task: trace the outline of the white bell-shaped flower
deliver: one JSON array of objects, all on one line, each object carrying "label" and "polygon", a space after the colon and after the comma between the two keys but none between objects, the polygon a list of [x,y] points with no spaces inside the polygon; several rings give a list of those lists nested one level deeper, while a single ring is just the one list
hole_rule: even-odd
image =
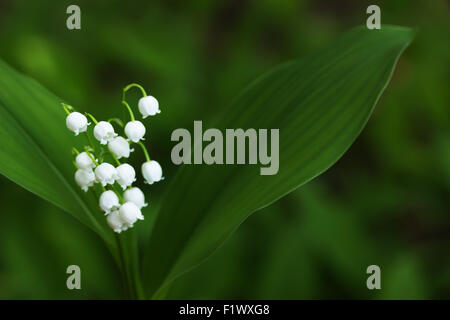
[{"label": "white bell-shaped flower", "polygon": [[112,165],[108,163],[102,163],[96,167],[95,171],[95,175],[98,182],[102,184],[102,186],[106,186],[108,184],[114,184],[114,182],[118,177],[116,168]]},{"label": "white bell-shaped flower", "polygon": [[162,169],[160,165],[157,161],[152,160],[142,164],[142,174],[145,179],[145,183],[152,184],[161,180],[165,178],[162,177]]},{"label": "white bell-shaped flower", "polygon": [[130,154],[130,152],[134,151],[134,149],[130,149],[130,146],[128,141],[124,138],[120,136],[118,136],[111,140],[108,144],[108,148],[110,152],[111,152],[119,159],[123,157],[128,158]]},{"label": "white bell-shaped flower", "polygon": [[132,227],[134,223],[138,220],[144,220],[144,218],[140,210],[137,205],[132,202],[126,202],[120,207],[119,212],[120,217],[123,223],[127,225],[128,227]]},{"label": "white bell-shaped flower", "polygon": [[86,169],[78,169],[75,173],[75,179],[76,183],[80,186],[83,191],[87,192],[89,187],[93,186],[93,185],[95,181],[95,176],[94,172],[90,169],[84,170]]},{"label": "white bell-shaped flower", "polygon": [[107,190],[102,193],[99,200],[99,205],[101,209],[106,213],[104,214],[108,214],[112,211],[119,208],[120,206],[118,197],[115,192],[111,190]]},{"label": "white bell-shaped flower", "polygon": [[95,165],[92,159],[87,153],[88,152],[82,152],[77,155],[75,160],[76,162],[77,167],[80,169],[91,169],[95,168]]},{"label": "white bell-shaped flower", "polygon": [[130,165],[126,163],[120,165],[116,168],[118,177],[116,180],[122,188],[124,190],[133,183],[133,182],[137,180],[135,179],[136,175],[134,168]]},{"label": "white bell-shaped flower", "polygon": [[143,138],[146,132],[145,126],[140,121],[134,120],[136,121],[131,121],[127,123],[124,130],[126,135],[128,139],[135,143],[140,142],[138,141],[143,140]]},{"label": "white bell-shaped flower", "polygon": [[157,99],[152,96],[145,96],[140,99],[138,103],[138,108],[144,119],[149,116],[153,116],[161,112],[159,108],[159,104],[157,100]]},{"label": "white bell-shaped flower", "polygon": [[111,229],[113,229],[114,232],[119,233],[127,229],[128,227],[125,225],[120,217],[118,209],[114,211],[112,211],[107,217],[107,222]]},{"label": "white bell-shaped flower", "polygon": [[94,135],[97,140],[101,142],[99,143],[105,145],[115,137],[117,136],[112,125],[108,122],[104,121],[100,121],[95,125],[94,130]]},{"label": "white bell-shaped flower", "polygon": [[133,188],[126,190],[123,195],[125,201],[128,202],[133,202],[140,209],[147,206],[148,205],[145,201],[145,197],[143,192],[137,187],[133,187]]},{"label": "white bell-shaped flower", "polygon": [[84,132],[86,131],[89,124],[87,119],[86,116],[78,112],[71,112],[66,118],[66,125],[69,130],[74,132],[76,136],[80,133]]}]

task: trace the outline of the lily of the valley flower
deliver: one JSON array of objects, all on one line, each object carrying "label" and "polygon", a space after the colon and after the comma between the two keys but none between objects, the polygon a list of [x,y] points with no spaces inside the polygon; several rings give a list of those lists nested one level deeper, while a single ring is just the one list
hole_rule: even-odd
[{"label": "lily of the valley flower", "polygon": [[125,226],[132,227],[134,223],[138,220],[144,220],[144,218],[142,214],[140,209],[132,202],[126,202],[120,207],[119,211],[119,215],[122,221],[122,222],[127,225]]},{"label": "lily of the valley flower", "polygon": [[87,153],[88,152],[82,152],[77,155],[75,160],[76,164],[79,169],[91,169],[95,168],[95,165],[92,159]]},{"label": "lily of the valley flower", "polygon": [[[152,184],[163,179],[161,166],[158,162],[151,159],[146,146],[142,143],[146,133],[146,128],[141,121],[136,120],[133,110],[126,100],[126,92],[132,88],[137,88],[142,92],[142,97],[138,103],[139,111],[144,119],[150,116],[155,116],[161,112],[158,100],[152,96],[148,96],[144,88],[138,84],[134,83],[128,85],[123,89],[122,104],[129,114],[129,122],[125,123],[120,119],[114,117],[106,121],[99,121],[91,114],[87,112],[82,114],[69,105],[61,103],[63,109],[67,116],[66,121],[66,127],[77,135],[85,131],[89,146],[85,146],[81,153],[73,146],[72,153],[75,157],[73,163],[77,170],[75,174],[75,181],[85,192],[96,183],[102,184],[102,192],[98,198],[97,193],[93,190],[98,200],[99,207],[105,214],[107,223],[114,232],[119,233],[132,227],[139,220],[145,219],[141,211],[147,204],[143,190],[132,186],[136,179],[136,171],[131,165],[120,159],[130,157],[130,153],[134,151],[131,147],[132,142],[140,146],[146,159],[141,168],[142,173],[145,183]],[[109,152],[102,146],[96,146],[87,129],[90,124],[88,119],[94,123],[93,134],[95,138],[102,145],[108,145]],[[117,166],[103,161],[109,155]],[[119,191],[114,185],[117,181],[124,191]],[[114,131],[120,127],[121,137]],[[112,187],[104,188],[108,185]]]},{"label": "lily of the valley flower", "polygon": [[95,176],[94,172],[90,169],[84,170],[86,169],[78,169],[75,173],[75,179],[76,183],[80,186],[83,191],[87,192],[89,187],[93,186],[93,185],[95,181]]},{"label": "lily of the valley flower", "polygon": [[127,225],[123,223],[122,219],[120,217],[119,212],[120,211],[116,210],[112,212],[107,216],[107,222],[111,229],[113,229],[114,232],[119,233],[128,229]]},{"label": "lily of the valley flower", "polygon": [[95,176],[98,182],[102,184],[102,186],[106,186],[108,184],[114,184],[115,180],[119,177],[118,176],[116,168],[112,165],[108,163],[101,163],[101,164],[97,166],[94,172],[95,172]]},{"label": "lily of the valley flower", "polygon": [[138,103],[138,108],[144,119],[149,116],[153,116],[161,112],[159,108],[159,104],[157,100],[157,99],[152,96],[145,96],[140,99]]},{"label": "lily of the valley flower", "polygon": [[152,160],[146,162],[142,164],[142,174],[145,179],[147,184],[152,184],[159,181],[163,179],[162,174],[162,169],[160,165],[157,161]]},{"label": "lily of the valley flower", "polygon": [[101,209],[106,213],[104,214],[108,214],[113,210],[118,209],[120,206],[118,197],[115,192],[111,190],[107,190],[102,193],[99,200],[99,205]]},{"label": "lily of the valley flower", "polygon": [[72,112],[66,116],[66,125],[69,130],[74,132],[76,136],[80,133],[84,132],[86,131],[89,124],[87,119],[86,116],[78,112]]},{"label": "lily of the valley flower", "polygon": [[125,191],[123,196],[125,201],[128,202],[133,202],[140,209],[147,206],[148,205],[145,201],[145,197],[143,192],[138,187],[134,187]]},{"label": "lily of the valley flower", "polygon": [[124,190],[133,183],[133,182],[137,180],[135,179],[136,175],[134,168],[130,165],[126,163],[120,165],[116,168],[118,176],[116,180],[122,188]]},{"label": "lily of the valley flower", "polygon": [[100,121],[95,125],[94,130],[94,135],[95,137],[100,143],[101,144],[105,145],[115,137],[117,136],[112,125],[109,122],[105,121]]},{"label": "lily of the valley flower", "polygon": [[140,121],[134,120],[136,121],[131,121],[127,123],[124,130],[126,135],[129,140],[135,143],[140,142],[138,141],[143,140],[143,138],[146,132],[145,126]]},{"label": "lily of the valley flower", "polygon": [[130,154],[130,152],[134,151],[134,149],[130,149],[130,146],[128,141],[124,138],[120,136],[118,136],[111,140],[108,144],[108,148],[110,152],[111,152],[119,159],[123,157],[128,158]]}]

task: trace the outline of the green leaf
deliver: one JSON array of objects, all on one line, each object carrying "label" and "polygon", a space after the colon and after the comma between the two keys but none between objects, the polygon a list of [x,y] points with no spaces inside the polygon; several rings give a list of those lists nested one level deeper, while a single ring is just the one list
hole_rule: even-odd
[{"label": "green leaf", "polygon": [[227,109],[218,123],[203,123],[204,130],[213,127],[220,129],[224,132],[225,128],[280,128],[280,168],[278,174],[270,176],[260,176],[259,165],[185,165],[172,180],[155,223],[146,252],[144,271],[146,289],[149,296],[158,297],[163,288],[177,277],[199,264],[207,257],[252,213],[266,206],[322,173],[335,163],[356,139],[366,123],[375,105],[390,79],[397,59],[413,38],[413,32],[407,28],[383,25],[381,30],[368,30],[364,27],[354,28],[320,51],[303,59],[284,64],[258,79],[246,89]]},{"label": "green leaf", "polygon": [[[72,147],[82,150],[84,146],[89,144],[87,138],[82,134],[77,137],[65,127],[65,119],[66,115],[61,106],[61,100],[31,79],[19,74],[0,60],[0,141],[2,145],[2,151],[0,155],[0,172],[11,180],[28,190],[47,200],[71,214],[100,235],[126,277],[130,287],[129,294],[140,294],[137,243],[134,231],[130,231],[115,240],[112,230],[106,225],[106,219],[98,207],[97,199],[90,193],[84,193],[76,184],[74,180],[75,169],[73,165]],[[124,262],[118,262],[123,254]]]},{"label": "green leaf", "polygon": [[0,155],[0,173],[26,189],[47,200],[71,214],[98,233],[110,246],[113,242],[112,233],[105,230],[105,223],[99,220],[105,218],[98,212],[90,208],[96,208],[93,196],[89,197],[75,183],[73,161],[71,154],[71,148],[75,146],[81,149],[83,144],[87,144],[83,136],[75,137],[65,126],[65,114],[61,107],[61,100],[34,81],[16,72],[0,60],[0,141],[2,148]]}]

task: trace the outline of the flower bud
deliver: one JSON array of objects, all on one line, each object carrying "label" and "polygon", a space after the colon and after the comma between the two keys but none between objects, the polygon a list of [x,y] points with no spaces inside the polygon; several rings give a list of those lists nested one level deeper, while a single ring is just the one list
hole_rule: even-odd
[{"label": "flower bud", "polygon": [[145,203],[145,198],[143,193],[138,187],[134,187],[130,189],[129,189],[124,192],[124,200],[127,202],[133,202],[140,209],[141,209],[149,204]]},{"label": "flower bud", "polygon": [[122,188],[124,190],[133,183],[133,182],[137,180],[135,179],[136,175],[134,168],[130,165],[126,163],[120,165],[116,168],[118,176],[116,180]]},{"label": "flower bud", "polygon": [[93,185],[95,181],[95,177],[94,172],[90,169],[86,170],[82,169],[80,169],[75,172],[75,179],[76,183],[80,186],[83,191],[87,192],[89,187],[93,186]]},{"label": "flower bud", "polygon": [[163,179],[162,174],[162,169],[160,165],[157,161],[152,160],[142,164],[142,174],[146,181],[145,182],[149,184],[154,184],[152,183],[157,182]]},{"label": "flower bud", "polygon": [[140,209],[134,203],[130,202],[127,202],[121,206],[119,210],[119,214],[122,221],[125,224],[129,227],[132,227],[134,223],[138,220],[143,220],[144,218],[142,214]]},{"label": "flower bud", "polygon": [[99,121],[94,128],[94,135],[97,140],[101,142],[99,143],[104,145],[108,143],[107,142],[111,141],[117,135],[114,130],[113,126],[108,122],[104,121]]},{"label": "flower bud", "polygon": [[87,126],[89,125],[87,118],[82,114],[78,112],[71,112],[66,118],[66,125],[69,130],[74,132],[76,136],[80,133],[84,132],[87,130]]},{"label": "flower bud", "polygon": [[95,168],[95,165],[91,158],[87,153],[88,152],[81,152],[83,153],[79,153],[76,157],[76,164],[79,169],[91,169]]},{"label": "flower bud", "polygon": [[108,224],[114,232],[119,233],[127,229],[127,226],[125,226],[120,217],[119,212],[118,210],[115,210],[108,215],[106,219]]},{"label": "flower bud", "polygon": [[99,205],[101,209],[106,213],[104,214],[108,214],[113,210],[118,209],[120,206],[118,197],[115,192],[111,190],[107,190],[102,193],[99,200]]},{"label": "flower bud", "polygon": [[119,159],[123,157],[128,158],[130,154],[130,152],[134,151],[134,150],[130,148],[129,142],[124,138],[120,136],[118,136],[111,140],[108,144],[108,148],[110,152],[111,152]]},{"label": "flower bud", "polygon": [[115,178],[116,180],[118,176],[117,174],[117,170],[111,164],[107,163],[103,163],[99,165],[98,165],[95,170],[95,175],[98,182],[102,184],[102,186],[106,186],[108,184],[114,184]]},{"label": "flower bud", "polygon": [[143,139],[144,136],[146,131],[145,127],[142,123],[142,122],[135,120],[137,121],[131,121],[127,123],[124,130],[127,137],[131,141],[136,143]]},{"label": "flower bud", "polygon": [[161,112],[159,109],[159,104],[157,100],[157,99],[152,96],[145,96],[139,100],[138,105],[139,110],[142,115],[144,119],[149,116],[153,116]]}]

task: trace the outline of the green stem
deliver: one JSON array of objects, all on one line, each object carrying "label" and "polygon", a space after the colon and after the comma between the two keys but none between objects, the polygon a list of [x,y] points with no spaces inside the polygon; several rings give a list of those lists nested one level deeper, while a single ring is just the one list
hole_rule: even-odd
[{"label": "green stem", "polygon": [[78,155],[81,153],[74,147],[72,147],[72,154]]},{"label": "green stem", "polygon": [[142,142],[138,142],[138,143],[141,147],[143,151],[147,162],[149,162],[151,160],[147,150],[145,146]]},{"label": "green stem", "polygon": [[162,300],[166,299],[167,296],[169,292],[170,288],[170,284],[167,284],[167,285],[157,291],[151,298],[151,299],[156,300]]},{"label": "green stem", "polygon": [[85,115],[89,117],[94,123],[95,124],[99,123],[98,122],[95,118],[94,116],[89,113],[85,112]]},{"label": "green stem", "polygon": [[102,148],[104,147],[101,147],[100,153],[98,158],[100,162],[103,162],[104,156],[107,152],[108,154],[108,151],[106,151]]},{"label": "green stem", "polygon": [[120,203],[124,203],[124,200],[121,194],[113,184],[111,187],[113,190],[111,191],[115,192],[119,199]]},{"label": "green stem", "polygon": [[122,104],[127,108],[130,115],[131,121],[135,121],[134,113],[133,112],[131,108],[126,101],[122,101]]},{"label": "green stem", "polygon": [[131,244],[130,252],[132,261],[133,261],[132,265],[132,269],[135,291],[137,299],[143,300],[145,299],[145,295],[141,280],[141,271],[140,269],[138,244],[139,244],[138,238],[136,230],[132,229],[134,230],[130,230]]},{"label": "green stem", "polygon": [[124,126],[122,121],[118,118],[112,118],[107,121],[111,123],[114,122],[119,125],[119,126],[123,128],[123,126]]},{"label": "green stem", "polygon": [[121,163],[115,155],[111,152],[110,153],[111,155],[114,160],[119,167],[121,164]]},{"label": "green stem", "polygon": [[122,110],[122,121],[123,123],[126,122],[126,113],[125,108],[121,108]]},{"label": "green stem", "polygon": [[87,138],[88,142],[90,146],[94,151],[95,153],[95,147],[87,131],[84,132]]},{"label": "green stem", "polygon": [[108,154],[111,155],[111,156],[116,163],[116,164],[120,166],[121,164],[121,163],[115,155],[116,154],[111,153],[113,152],[108,151],[104,151],[103,154],[104,155]]},{"label": "green stem", "polygon": [[61,103],[62,106],[67,115],[68,115],[72,112],[70,111],[73,111],[73,107],[64,103]]},{"label": "green stem", "polygon": [[124,286],[127,291],[127,294],[130,298],[132,295],[132,291],[127,270],[124,257],[123,247],[120,240],[119,235],[115,232],[115,237],[119,254],[119,268],[121,272]]},{"label": "green stem", "polygon": [[94,163],[97,167],[98,165],[98,163],[95,158],[90,152],[86,151],[86,152],[91,159]]},{"label": "green stem", "polygon": [[133,87],[135,87],[141,90],[143,97],[147,96],[145,89],[140,85],[135,83],[130,83],[132,84],[127,85],[123,90],[122,100],[124,101],[126,100],[125,97],[127,91]]}]

